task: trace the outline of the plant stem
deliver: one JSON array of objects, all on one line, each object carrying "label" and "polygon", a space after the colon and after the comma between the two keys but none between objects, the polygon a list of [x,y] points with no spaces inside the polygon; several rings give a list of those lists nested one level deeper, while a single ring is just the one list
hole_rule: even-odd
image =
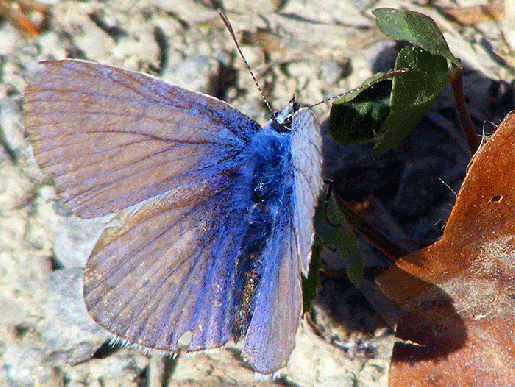
[{"label": "plant stem", "polygon": [[473,156],[479,147],[480,142],[476,133],[471,119],[465,104],[465,99],[463,91],[463,80],[461,68],[457,68],[451,83],[458,119],[466,138],[470,151]]}]

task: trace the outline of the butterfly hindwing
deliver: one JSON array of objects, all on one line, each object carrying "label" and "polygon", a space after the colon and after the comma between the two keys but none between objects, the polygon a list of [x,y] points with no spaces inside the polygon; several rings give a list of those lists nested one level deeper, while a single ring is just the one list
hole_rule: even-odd
[{"label": "butterfly hindwing", "polygon": [[295,345],[295,336],[301,315],[301,304],[302,296],[299,261],[297,254],[297,248],[292,242],[294,241],[291,217],[292,203],[281,209],[280,216],[262,258],[267,264],[262,274],[260,285],[257,289],[255,294],[256,302],[253,317],[245,338],[243,354],[259,373],[271,373],[284,366],[285,366]]},{"label": "butterfly hindwing", "polygon": [[97,322],[116,335],[145,347],[177,352],[177,341],[186,331],[193,331],[190,349],[197,350],[220,347],[232,337],[233,308],[238,290],[233,288],[236,260],[243,236],[241,220],[246,218],[249,197],[239,196],[238,187],[232,185],[203,201],[185,206],[163,199],[156,203],[149,203],[134,213],[124,217],[120,225],[105,230],[87,263],[84,282],[84,296],[88,309]]}]

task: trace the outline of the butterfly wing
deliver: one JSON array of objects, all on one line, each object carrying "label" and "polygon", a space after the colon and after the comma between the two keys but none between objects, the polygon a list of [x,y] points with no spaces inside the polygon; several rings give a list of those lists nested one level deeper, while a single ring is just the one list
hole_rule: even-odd
[{"label": "butterfly wing", "polygon": [[65,203],[78,215],[85,218],[103,216],[165,193],[173,187],[179,187],[189,181],[223,171],[227,163],[238,155],[252,135],[260,129],[254,121],[222,101],[163,82],[156,78],[118,68],[80,61],[65,60],[56,62],[44,62],[45,72],[40,82],[27,88],[24,107],[26,127],[33,144],[34,154],[40,166],[54,176],[56,185]]},{"label": "butterfly wing", "polygon": [[165,83],[151,77],[107,66],[77,61],[45,62],[46,70],[40,82],[27,90],[25,104],[27,129],[34,145],[34,156],[42,167],[53,174],[62,197],[77,215],[86,218],[118,213],[120,224],[106,229],[94,249],[86,265],[84,295],[87,307],[94,319],[114,334],[143,346],[173,351],[177,350],[177,340],[186,331],[194,331],[189,349],[205,349],[222,345],[231,337],[230,326],[234,291],[230,288],[235,276],[234,263],[241,243],[242,223],[249,206],[250,183],[241,171],[250,167],[248,160],[242,160],[241,155],[248,141],[260,129],[254,121],[221,101]]},{"label": "butterfly wing", "polygon": [[256,300],[253,316],[245,338],[243,356],[259,372],[266,374],[272,373],[285,366],[295,346],[295,337],[302,311],[302,296],[300,270],[297,248],[294,243],[292,218],[290,202],[284,204],[269,243],[262,256],[263,261],[267,262],[262,273],[261,280],[255,295]]},{"label": "butterfly wing", "polygon": [[311,248],[314,237],[314,228],[313,217],[323,183],[322,176],[322,141],[320,133],[320,126],[314,114],[308,108],[299,110],[294,116],[292,122],[292,160],[295,176],[295,208],[293,217],[294,221],[293,225],[295,238],[295,243],[297,247],[303,273],[307,276],[311,254]]},{"label": "butterfly wing", "polygon": [[196,199],[181,203],[165,198],[124,217],[119,226],[106,229],[89,258],[84,275],[84,298],[89,311],[97,322],[115,335],[145,347],[177,352],[177,340],[189,330],[193,333],[188,349],[195,350],[220,347],[232,337],[233,305],[237,302],[239,289],[232,286],[236,275],[235,265],[245,228],[241,225],[248,212],[249,197],[242,193],[236,184],[231,184],[224,177],[211,179]]}]

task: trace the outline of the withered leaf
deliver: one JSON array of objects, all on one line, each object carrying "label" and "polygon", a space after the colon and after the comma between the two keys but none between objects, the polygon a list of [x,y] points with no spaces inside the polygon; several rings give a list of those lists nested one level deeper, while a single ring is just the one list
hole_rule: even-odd
[{"label": "withered leaf", "polygon": [[399,317],[396,336],[407,341],[394,346],[389,382],[391,386],[513,386],[515,382],[515,114],[510,114],[476,154],[463,183],[441,239],[432,245],[402,258],[395,265],[377,279],[380,289],[399,306]]}]

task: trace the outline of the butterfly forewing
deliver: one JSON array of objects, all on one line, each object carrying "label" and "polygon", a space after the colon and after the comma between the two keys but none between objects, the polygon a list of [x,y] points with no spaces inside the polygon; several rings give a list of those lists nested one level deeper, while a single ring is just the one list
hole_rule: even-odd
[{"label": "butterfly forewing", "polygon": [[225,103],[210,97],[169,84],[149,76],[112,67],[79,61],[45,62],[45,71],[40,83],[27,88],[25,106],[26,128],[34,144],[34,154],[41,167],[55,176],[55,182],[64,200],[77,215],[88,218],[106,215],[168,191],[172,187],[177,187],[193,179],[219,172],[243,150],[247,141],[260,128],[254,121]]},{"label": "butterfly forewing", "polygon": [[319,125],[314,114],[309,109],[300,109],[294,116],[292,122],[292,144],[291,149],[293,166],[295,177],[295,203],[293,219],[297,247],[303,273],[307,275],[309,268],[314,231],[313,218],[315,209],[323,182],[322,177],[322,142]]}]

